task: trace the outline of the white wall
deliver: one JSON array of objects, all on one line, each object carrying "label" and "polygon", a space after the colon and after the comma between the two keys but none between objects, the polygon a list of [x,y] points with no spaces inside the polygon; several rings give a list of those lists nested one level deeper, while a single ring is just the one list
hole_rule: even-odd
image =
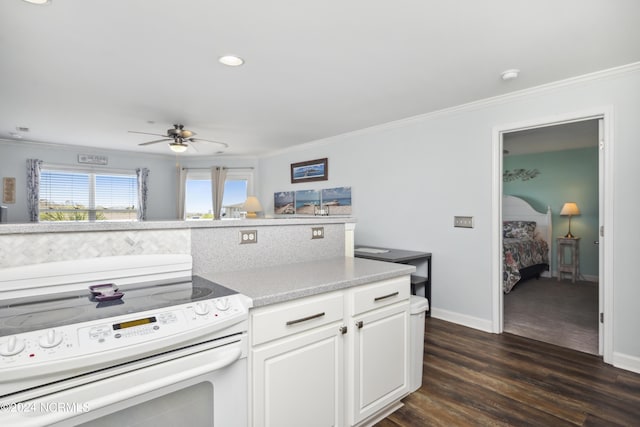
[{"label": "white wall", "polygon": [[146,167],[150,169],[148,181],[149,190],[147,220],[158,220],[175,219],[177,214],[176,199],[177,183],[174,157],[140,153],[87,149],[80,147],[46,144],[39,144],[20,141],[14,141],[0,140],[0,177],[16,177],[16,204],[7,204],[8,210],[8,221],[12,223],[22,223],[29,222],[26,199],[26,160],[30,158],[40,159],[47,163],[62,165],[78,165],[77,154],[99,154],[108,156],[108,168],[131,170],[134,174],[137,167]]},{"label": "white wall", "polygon": [[[609,105],[614,108],[614,230],[609,230],[614,236],[614,324],[613,351],[636,370],[640,370],[640,341],[638,337],[640,289],[637,278],[637,243],[640,239],[640,230],[633,221],[633,215],[640,210],[640,195],[637,190],[640,174],[637,163],[640,159],[640,67],[636,64],[615,73],[604,73],[542,88],[393,123],[313,143],[300,148],[260,159],[260,196],[268,211],[273,211],[273,193],[279,191],[340,186],[352,186],[354,216],[358,219],[355,242],[433,252],[433,314],[490,331],[492,315],[492,271],[491,236],[492,207],[492,128],[496,126],[582,111]],[[289,178],[289,163],[323,157],[329,158],[329,181],[292,185]],[[475,229],[453,229],[453,215],[472,215],[475,222]]]}]

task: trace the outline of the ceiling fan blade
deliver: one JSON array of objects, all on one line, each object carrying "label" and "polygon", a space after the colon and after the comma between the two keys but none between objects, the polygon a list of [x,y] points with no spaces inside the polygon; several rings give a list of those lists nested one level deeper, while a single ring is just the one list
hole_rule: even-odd
[{"label": "ceiling fan blade", "polygon": [[209,140],[198,138],[189,138],[189,141],[194,142],[206,142],[219,144],[227,148],[229,147],[229,145],[223,142],[211,140]]},{"label": "ceiling fan blade", "polygon": [[143,143],[137,144],[140,146],[144,146],[153,144],[166,141],[173,141],[173,139],[170,139],[166,138],[164,139],[156,140]]},{"label": "ceiling fan blade", "polygon": [[128,131],[128,133],[132,133],[148,135],[159,136],[163,137],[167,137],[167,135],[151,133],[135,131]]}]

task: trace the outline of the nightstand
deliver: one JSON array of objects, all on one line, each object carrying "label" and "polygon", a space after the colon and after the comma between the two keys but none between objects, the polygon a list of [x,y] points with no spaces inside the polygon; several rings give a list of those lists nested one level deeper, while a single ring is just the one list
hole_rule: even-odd
[{"label": "nightstand", "polygon": [[562,280],[563,274],[571,274],[572,283],[574,283],[579,276],[579,244],[580,238],[573,238],[559,237],[556,239],[557,245],[557,276],[558,280]]}]

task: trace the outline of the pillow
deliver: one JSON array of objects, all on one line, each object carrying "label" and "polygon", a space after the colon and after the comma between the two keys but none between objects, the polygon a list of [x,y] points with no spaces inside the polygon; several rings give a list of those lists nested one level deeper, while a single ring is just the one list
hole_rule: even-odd
[{"label": "pillow", "polygon": [[536,226],[536,222],[532,221],[503,221],[503,238],[517,238],[521,239],[526,238],[533,239]]}]

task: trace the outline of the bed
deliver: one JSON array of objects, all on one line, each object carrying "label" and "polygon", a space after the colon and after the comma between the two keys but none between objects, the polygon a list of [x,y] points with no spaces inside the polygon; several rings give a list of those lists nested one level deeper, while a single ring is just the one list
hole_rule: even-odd
[{"label": "bed", "polygon": [[550,206],[544,214],[537,211],[523,199],[513,196],[504,195],[502,204],[503,234],[503,290],[505,294],[510,292],[517,283],[532,277],[548,276],[549,262],[551,258],[552,224]]}]

